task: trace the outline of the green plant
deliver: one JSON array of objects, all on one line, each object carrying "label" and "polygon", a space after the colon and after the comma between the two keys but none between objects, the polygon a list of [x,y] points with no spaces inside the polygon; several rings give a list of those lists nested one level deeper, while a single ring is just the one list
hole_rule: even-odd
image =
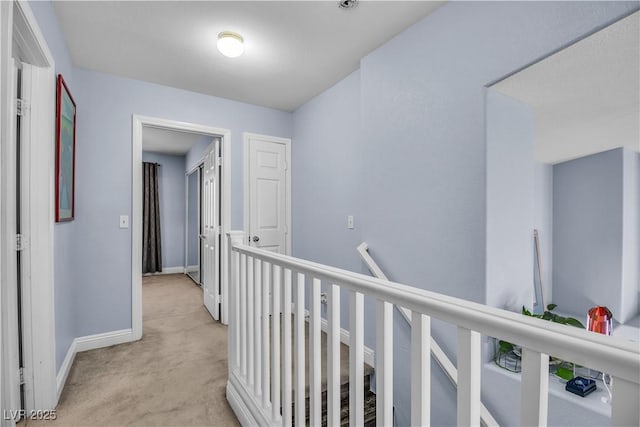
[{"label": "green plant", "polygon": [[546,311],[542,314],[533,314],[523,306],[522,309],[522,314],[527,316],[534,317],[554,322],[554,323],[565,324],[585,329],[585,326],[578,320],[574,318],[570,317],[564,317],[552,312],[557,306],[556,304],[549,304]]},{"label": "green plant", "polygon": [[[556,323],[568,325],[585,329],[585,326],[578,320],[574,318],[560,316],[552,311],[558,306],[555,304],[549,304],[543,314],[532,314],[526,307],[522,306],[522,314],[526,316],[534,317]],[[498,343],[500,353],[506,353],[513,352],[520,356],[519,351],[515,345],[507,341],[499,340]]]}]

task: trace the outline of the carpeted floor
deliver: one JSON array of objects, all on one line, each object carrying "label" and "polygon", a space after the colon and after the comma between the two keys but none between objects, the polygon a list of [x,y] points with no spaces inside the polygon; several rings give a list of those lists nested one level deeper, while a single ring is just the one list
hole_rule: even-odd
[{"label": "carpeted floor", "polygon": [[68,426],[119,426],[123,425],[156,426],[234,426],[239,424],[225,397],[227,374],[227,328],[214,321],[203,306],[202,290],[183,274],[143,277],[143,337],[141,341],[80,353],[76,357],[57,410],[57,421],[29,421],[25,425]]}]

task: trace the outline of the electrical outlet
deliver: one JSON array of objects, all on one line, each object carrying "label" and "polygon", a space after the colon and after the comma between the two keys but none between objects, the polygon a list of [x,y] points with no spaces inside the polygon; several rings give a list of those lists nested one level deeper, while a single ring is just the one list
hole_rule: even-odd
[{"label": "electrical outlet", "polygon": [[320,303],[326,305],[327,303],[327,294],[325,293],[321,293],[320,298]]},{"label": "electrical outlet", "polygon": [[353,215],[349,215],[348,217],[347,226],[348,229],[354,229],[354,217]]},{"label": "electrical outlet", "polygon": [[129,216],[127,215],[120,215],[119,226],[124,229],[129,228]]}]

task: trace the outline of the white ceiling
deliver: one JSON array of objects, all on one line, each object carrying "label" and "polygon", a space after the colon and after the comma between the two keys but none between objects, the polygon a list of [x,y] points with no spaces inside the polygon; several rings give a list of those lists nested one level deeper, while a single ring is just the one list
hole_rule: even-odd
[{"label": "white ceiling", "polygon": [[[445,2],[425,1],[360,1],[357,7],[347,10],[339,9],[336,0],[323,1],[160,1],[147,2],[89,1],[55,1],[54,6],[75,66],[288,111],[292,111],[357,69],[361,58],[434,10]],[[238,32],[245,38],[245,54],[232,60],[223,56],[216,49],[217,33],[227,30]]]},{"label": "white ceiling", "polygon": [[213,136],[181,131],[176,131],[168,129],[144,126],[142,133],[142,147],[143,151],[151,152],[155,152],[173,155],[184,155],[195,145],[204,139],[212,140]]},{"label": "white ceiling", "polygon": [[624,146],[640,152],[640,12],[637,12],[500,82],[494,86],[499,92],[524,102],[533,108],[535,119],[535,155],[537,160],[547,163],[556,163]]}]

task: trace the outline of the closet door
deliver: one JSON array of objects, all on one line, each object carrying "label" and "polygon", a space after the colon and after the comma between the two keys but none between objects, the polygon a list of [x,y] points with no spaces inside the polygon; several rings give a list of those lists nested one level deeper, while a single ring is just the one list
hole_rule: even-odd
[{"label": "closet door", "polygon": [[205,155],[203,174],[202,197],[203,202],[202,213],[202,222],[203,228],[201,237],[202,241],[202,282],[204,297],[204,304],[215,320],[220,320],[220,301],[219,246],[221,227],[220,228],[219,207],[220,200],[219,189],[219,169],[218,165],[219,141],[217,137],[208,148]]}]

